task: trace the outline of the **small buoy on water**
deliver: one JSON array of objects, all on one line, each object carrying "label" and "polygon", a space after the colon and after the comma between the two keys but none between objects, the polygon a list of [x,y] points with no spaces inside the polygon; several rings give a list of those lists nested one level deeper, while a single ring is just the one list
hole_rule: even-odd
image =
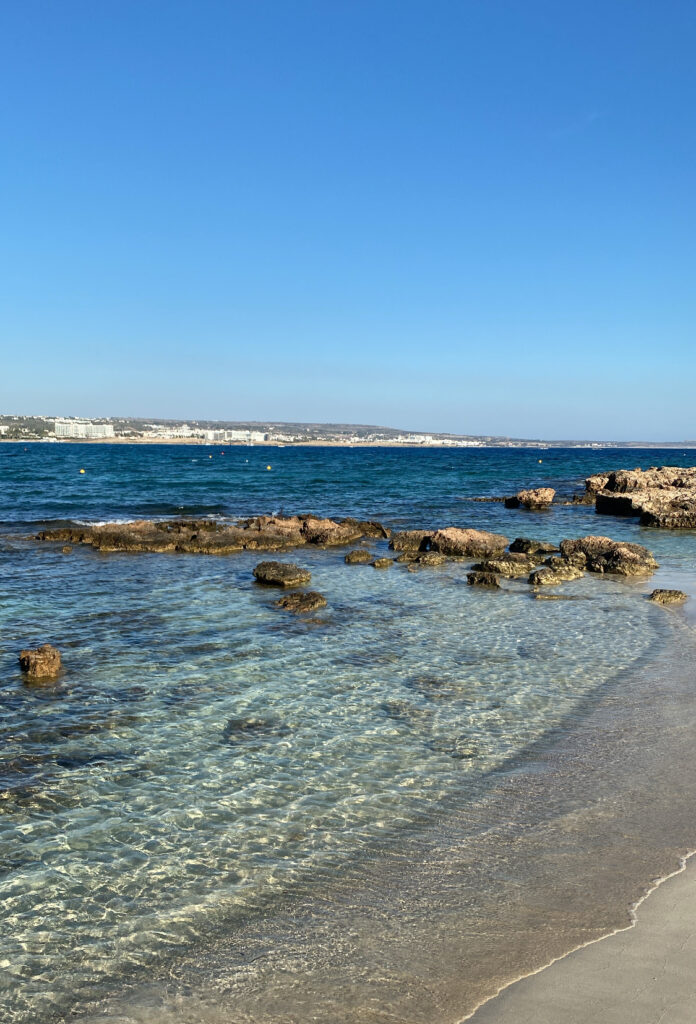
[{"label": "small buoy on water", "polygon": [[84,468],[80,468],[79,473],[81,474],[85,474],[86,470]]},{"label": "small buoy on water", "polygon": [[267,465],[266,469],[269,470],[271,470],[271,465]]},{"label": "small buoy on water", "polygon": [[539,463],[543,463],[541,462],[544,460],[540,459],[538,461]]},{"label": "small buoy on water", "polygon": [[213,458],[212,454],[208,456],[210,457],[208,458],[212,459]]}]

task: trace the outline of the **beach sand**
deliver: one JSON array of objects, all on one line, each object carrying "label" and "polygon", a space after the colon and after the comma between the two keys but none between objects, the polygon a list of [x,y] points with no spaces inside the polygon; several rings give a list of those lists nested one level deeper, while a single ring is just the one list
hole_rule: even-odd
[{"label": "beach sand", "polygon": [[691,858],[683,870],[663,881],[637,906],[635,925],[579,949],[537,973],[513,983],[467,1018],[473,1024],[692,1024],[696,1019],[696,858]]}]

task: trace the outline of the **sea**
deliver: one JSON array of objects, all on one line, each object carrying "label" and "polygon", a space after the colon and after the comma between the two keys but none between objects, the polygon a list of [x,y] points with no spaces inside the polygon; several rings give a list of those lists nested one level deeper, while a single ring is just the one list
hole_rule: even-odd
[{"label": "sea", "polygon": [[[563,503],[536,513],[471,499],[511,495],[523,486],[550,486],[569,500],[590,473],[619,468],[696,464],[696,451],[595,448],[371,448],[7,443],[0,444],[0,1021],[6,1024],[52,1024],[63,1021],[116,1024],[446,1024],[466,1020],[504,985],[629,922],[632,904],[696,846],[696,616],[696,532],[641,529],[637,520],[597,516],[593,507]],[[37,542],[37,531],[59,523],[306,513],[376,519],[393,529],[467,526],[549,541],[595,533],[645,544],[661,563],[651,580],[587,576],[553,589],[559,600],[536,600],[526,580],[503,580],[499,592],[467,586],[468,562],[410,570],[344,564],[345,549],[305,548],[280,556],[309,569],[327,607],[298,617],[274,607],[275,595],[252,580],[258,552],[220,556],[116,552]],[[19,671],[18,651],[47,641],[60,648],[65,669],[55,684],[28,684]],[[646,599],[659,586],[678,586],[692,596],[683,608],[659,607]],[[387,554],[387,541],[369,540],[376,557]]]}]

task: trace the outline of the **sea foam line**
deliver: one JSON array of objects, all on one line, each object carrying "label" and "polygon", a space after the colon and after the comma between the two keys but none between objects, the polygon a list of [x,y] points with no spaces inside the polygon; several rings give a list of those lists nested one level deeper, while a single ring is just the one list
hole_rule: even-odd
[{"label": "sea foam line", "polygon": [[664,882],[684,872],[688,863],[696,854],[695,848],[679,858],[679,866],[673,871],[656,879],[644,894],[629,907],[629,924],[622,927],[618,927],[613,930],[581,944],[556,957],[534,970],[524,973],[500,986],[495,993],[487,997],[477,1004],[473,1010],[465,1016],[458,1019],[457,1024],[461,1024],[472,1019],[483,1006],[494,1000],[509,988],[521,981],[539,974],[578,951],[602,941],[620,933],[632,930],[638,922],[638,909]]}]

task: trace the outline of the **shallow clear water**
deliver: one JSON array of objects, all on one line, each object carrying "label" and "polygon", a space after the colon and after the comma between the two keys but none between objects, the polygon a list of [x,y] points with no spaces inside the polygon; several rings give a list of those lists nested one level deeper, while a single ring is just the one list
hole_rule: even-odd
[{"label": "shallow clear water", "polygon": [[[671,642],[666,612],[645,602],[645,593],[660,582],[583,579],[558,588],[574,601],[534,601],[524,581],[506,581],[500,594],[466,587],[466,562],[410,572],[401,564],[386,572],[344,564],[342,551],[300,550],[290,557],[307,567],[329,606],[309,617],[294,618],[272,606],[276,595],[252,583],[253,554],[215,557],[99,553],[78,547],[69,555],[26,538],[38,523],[61,518],[97,520],[148,514],[241,514],[280,510],[375,516],[392,525],[472,525],[553,540],[595,532],[647,542],[663,564],[662,575],[687,579],[696,565],[694,535],[639,530],[633,521],[598,519],[591,508],[564,507],[533,515],[463,500],[476,494],[509,493],[526,483],[568,482],[613,464],[695,463],[694,453],[436,451],[220,449],[1,445],[0,678],[2,686],[0,840],[2,918],[0,1003],[7,1022],[50,1021],[171,970],[174,962],[244,928],[259,914],[272,917],[283,900],[330,892],[348,871],[442,831],[450,815],[482,806],[500,771],[528,770],[539,743],[574,732],[620,676],[635,670]],[[17,650],[39,641],[54,641],[64,653],[65,673],[56,687],[26,686],[16,667]]]}]

